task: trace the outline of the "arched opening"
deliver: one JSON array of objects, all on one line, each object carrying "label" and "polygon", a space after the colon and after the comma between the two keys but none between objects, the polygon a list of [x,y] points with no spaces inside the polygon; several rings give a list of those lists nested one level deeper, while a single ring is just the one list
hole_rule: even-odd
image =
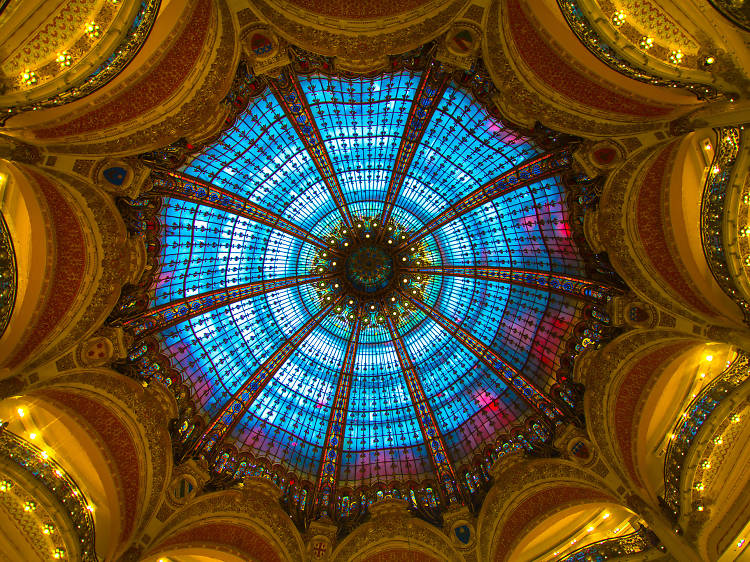
[{"label": "arched opening", "polygon": [[37,397],[27,396],[7,399],[0,403],[0,418],[8,422],[7,430],[28,441],[58,463],[76,482],[91,506],[95,525],[96,550],[104,560],[112,556],[118,543],[122,515],[114,476],[111,468],[112,460],[107,458],[96,438],[87,431],[76,417]]},{"label": "arched opening", "polygon": [[142,562],[245,562],[247,558],[229,552],[225,552],[205,547],[196,546],[194,547],[178,548],[165,550],[157,555],[152,555],[142,558]]},{"label": "arched opening", "polygon": [[742,313],[738,306],[723,292],[714,278],[704,255],[701,234],[701,208],[705,181],[715,152],[716,136],[712,129],[703,129],[689,134],[683,139],[678,148],[667,188],[668,192],[667,201],[669,210],[668,219],[673,240],[679,257],[685,267],[685,271],[703,298],[723,316],[738,324],[742,324]]},{"label": "arched opening", "polygon": [[48,257],[51,250],[46,233],[47,229],[45,216],[37,194],[29,179],[12,164],[0,159],[0,210],[7,225],[14,252],[17,272],[17,284],[15,302],[5,333],[0,334],[0,367],[6,365],[12,352],[21,344],[26,329],[43,298],[43,290],[50,266]]},{"label": "arched opening", "polygon": [[595,503],[572,506],[561,510],[545,518],[529,529],[525,536],[511,554],[510,559],[519,562],[531,562],[539,560],[560,560],[586,546],[599,541],[619,538],[636,532],[640,527],[638,516],[628,509],[620,505],[612,503]]},{"label": "arched opening", "polygon": [[695,344],[672,358],[656,375],[658,378],[645,399],[637,425],[634,429],[636,448],[636,464],[654,501],[662,492],[664,485],[664,464],[665,454],[670,441],[675,424],[685,415],[685,409],[704,387],[723,371],[737,354],[731,346],[717,343]]}]

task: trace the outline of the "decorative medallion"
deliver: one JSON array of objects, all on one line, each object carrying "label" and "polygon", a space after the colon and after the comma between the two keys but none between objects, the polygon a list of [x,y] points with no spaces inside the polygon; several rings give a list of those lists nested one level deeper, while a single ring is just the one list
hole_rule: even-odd
[{"label": "decorative medallion", "polygon": [[452,524],[451,539],[455,546],[461,549],[474,546],[476,533],[473,525],[468,520],[458,520]]},{"label": "decorative medallion", "polygon": [[254,24],[243,30],[242,35],[242,42],[244,49],[247,54],[254,71],[259,74],[269,73],[290,62],[278,37],[272,30],[262,24]]},{"label": "decorative medallion", "polygon": [[321,535],[313,537],[308,546],[308,552],[312,560],[326,560],[330,558],[332,548],[330,538]]},{"label": "decorative medallion", "polygon": [[176,503],[180,504],[184,503],[196,495],[198,488],[197,482],[193,476],[189,474],[185,474],[176,478],[170,489],[170,493],[172,498]]},{"label": "decorative medallion", "polygon": [[479,47],[479,34],[474,26],[463,25],[459,25],[452,28],[446,36],[445,43],[447,49],[455,55],[464,56],[471,54],[477,51]]}]

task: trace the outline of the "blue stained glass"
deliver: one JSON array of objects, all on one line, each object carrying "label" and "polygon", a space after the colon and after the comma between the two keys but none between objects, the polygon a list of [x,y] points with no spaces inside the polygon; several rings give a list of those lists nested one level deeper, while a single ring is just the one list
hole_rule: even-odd
[{"label": "blue stained glass", "polygon": [[[325,457],[326,437],[337,391],[344,379],[342,368],[354,323],[342,311],[318,315],[327,302],[317,280],[258,294],[182,320],[162,330],[158,337],[189,386],[201,414],[210,422],[222,413],[231,421],[227,442],[294,473],[300,481],[314,483],[322,472],[338,477],[338,487],[354,489],[379,482],[437,480],[433,463],[446,460],[453,465],[455,481],[464,479],[458,467],[535,412],[528,401],[427,312],[416,307],[397,309],[392,320],[427,401],[420,404],[427,426],[434,419],[436,429],[422,429],[415,413],[415,396],[402,369],[392,331],[383,320],[361,326],[351,372],[345,423],[333,423],[330,443],[342,446]],[[231,126],[180,171],[246,199],[326,241],[341,234],[342,216],[314,159],[271,88],[252,100]],[[360,222],[379,217],[399,158],[402,138],[423,75],[418,69],[355,79],[317,74],[296,77],[313,121],[302,115],[304,126],[318,135],[350,212]],[[322,250],[309,241],[212,205],[165,197],[160,213],[162,227],[160,265],[152,289],[152,307],[244,284],[310,275]],[[392,217],[397,229],[415,233],[474,190],[544,151],[536,143],[492,116],[470,94],[451,82],[435,105],[398,190]],[[422,258],[429,266],[482,266],[531,270],[585,277],[584,261],[573,240],[561,179],[553,177],[515,188],[442,225],[418,241]],[[544,393],[550,390],[572,325],[582,317],[582,306],[575,298],[497,281],[426,273],[418,299],[498,355]],[[229,415],[226,407],[247,381],[309,321],[319,320],[258,387],[258,395],[244,409],[237,403]],[[433,490],[419,501],[435,504]],[[349,498],[343,498],[341,511],[348,511]],[[402,273],[397,268],[393,283],[400,283]]]}]

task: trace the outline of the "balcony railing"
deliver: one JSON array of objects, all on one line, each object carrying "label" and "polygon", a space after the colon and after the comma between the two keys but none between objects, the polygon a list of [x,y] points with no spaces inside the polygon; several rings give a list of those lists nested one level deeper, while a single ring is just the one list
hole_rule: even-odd
[{"label": "balcony railing", "polygon": [[644,552],[658,546],[658,540],[654,533],[644,526],[635,532],[617,537],[608,538],[582,547],[562,558],[559,562],[599,562]]},{"label": "balcony railing", "polygon": [[739,127],[716,128],[717,144],[714,157],[704,187],[701,205],[701,235],[704,254],[712,274],[723,291],[738,304],[743,312],[746,322],[750,324],[750,304],[743,296],[732,276],[727,260],[725,223],[726,207],[728,199],[727,194],[743,139],[743,130]]},{"label": "balcony railing", "polygon": [[689,405],[684,415],[680,418],[673,430],[666,452],[664,467],[664,493],[662,499],[665,507],[674,521],[678,520],[681,514],[680,495],[680,487],[681,473],[685,459],[700,430],[716,409],[735,389],[748,379],[750,371],[750,357],[741,352],[730,366],[715,379],[702,389]]},{"label": "balcony railing", "polygon": [[98,562],[95,547],[94,521],[90,506],[84,494],[73,478],[45,452],[7,429],[0,423],[0,457],[16,465],[34,477],[60,504],[62,513],[67,514],[78,537],[80,546],[80,559],[84,562]]},{"label": "balcony railing", "polygon": [[648,84],[666,87],[682,89],[693,94],[700,99],[712,100],[725,98],[727,96],[711,85],[681,80],[663,78],[643,68],[640,68],[624,58],[602,38],[581,9],[577,0],[556,0],[569,26],[586,48],[600,60],[614,70],[632,79]]}]

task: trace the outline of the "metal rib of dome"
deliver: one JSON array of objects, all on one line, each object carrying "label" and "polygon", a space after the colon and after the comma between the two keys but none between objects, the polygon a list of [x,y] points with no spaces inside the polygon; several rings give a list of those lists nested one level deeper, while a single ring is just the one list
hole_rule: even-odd
[{"label": "metal rib of dome", "polygon": [[379,76],[337,76],[313,69],[305,74],[287,69],[258,89],[231,126],[178,171],[157,173],[152,194],[162,196],[160,269],[154,279],[150,309],[124,323],[139,338],[154,334],[189,388],[203,424],[184,425],[188,454],[205,456],[217,471],[239,476],[262,467],[295,494],[290,503],[344,517],[373,490],[395,492],[425,506],[468,501],[487,474],[488,463],[504,451],[544,442],[569,415],[572,406],[553,392],[561,360],[587,305],[606,302],[608,286],[587,279],[585,260],[572,238],[562,174],[571,167],[570,149],[563,144],[552,149],[507,125],[478,101],[471,89],[483,80],[478,73],[452,71],[432,59],[421,65],[404,65]]}]

